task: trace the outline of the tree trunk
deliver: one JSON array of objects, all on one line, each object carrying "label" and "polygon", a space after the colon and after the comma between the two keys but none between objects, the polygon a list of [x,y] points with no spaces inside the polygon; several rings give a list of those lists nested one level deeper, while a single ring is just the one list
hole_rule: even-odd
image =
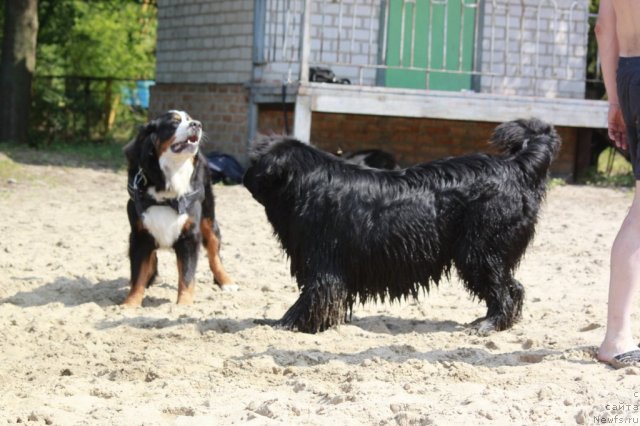
[{"label": "tree trunk", "polygon": [[5,12],[2,48],[2,55],[0,61],[0,124],[0,141],[11,141],[23,143],[27,143],[29,125],[28,118],[31,101],[31,85],[35,69],[38,26],[37,0],[5,0]]}]

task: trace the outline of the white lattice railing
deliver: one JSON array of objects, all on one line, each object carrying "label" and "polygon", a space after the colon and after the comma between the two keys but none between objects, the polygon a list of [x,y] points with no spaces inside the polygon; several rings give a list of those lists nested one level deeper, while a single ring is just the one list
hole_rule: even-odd
[{"label": "white lattice railing", "polygon": [[415,88],[437,89],[458,77],[463,82],[459,89],[454,85],[443,90],[469,90],[486,93],[569,98],[584,98],[587,70],[589,29],[594,17],[589,13],[587,0],[257,0],[262,3],[263,38],[254,61],[263,68],[262,79],[297,81],[308,67],[318,66],[330,68],[339,76],[359,85],[394,86],[411,79]]}]

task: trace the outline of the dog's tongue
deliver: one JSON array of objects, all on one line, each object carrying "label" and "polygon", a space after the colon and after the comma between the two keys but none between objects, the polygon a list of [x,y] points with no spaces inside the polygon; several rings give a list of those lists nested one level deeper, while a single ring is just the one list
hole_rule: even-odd
[{"label": "dog's tongue", "polygon": [[197,135],[193,135],[188,138],[188,141],[193,143],[198,141],[198,137]]}]

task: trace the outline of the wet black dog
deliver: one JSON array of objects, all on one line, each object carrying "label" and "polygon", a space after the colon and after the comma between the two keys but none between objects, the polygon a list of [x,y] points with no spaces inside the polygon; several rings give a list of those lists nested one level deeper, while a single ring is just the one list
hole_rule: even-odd
[{"label": "wet black dog", "polygon": [[420,288],[429,289],[430,283],[438,284],[455,266],[467,290],[474,296],[486,302],[488,309],[486,316],[475,321],[474,325],[481,332],[508,329],[520,318],[525,289],[512,275],[533,236],[540,204],[544,197],[549,166],[560,147],[560,140],[552,126],[536,119],[505,122],[495,129],[491,142],[504,153],[496,156],[482,154],[450,158],[395,171],[371,169],[347,163],[331,155],[292,139],[283,138],[258,141],[252,151],[252,163],[245,175],[244,183],[255,199],[265,207],[267,217],[291,262],[291,273],[297,280],[301,293],[294,305],[273,325],[304,332],[315,333],[344,322],[357,297],[363,303],[370,300],[399,299],[418,295]]}]

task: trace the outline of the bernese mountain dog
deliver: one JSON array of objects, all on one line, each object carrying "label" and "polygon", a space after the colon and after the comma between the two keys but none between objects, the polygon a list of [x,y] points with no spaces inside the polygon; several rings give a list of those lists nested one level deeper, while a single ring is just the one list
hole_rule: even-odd
[{"label": "bernese mountain dog", "polygon": [[184,111],[170,110],[141,128],[135,139],[123,148],[128,162],[128,189],[130,198],[126,207],[131,228],[129,246],[131,288],[122,305],[134,307],[141,306],[145,289],[152,284],[157,274],[157,249],[173,249],[176,254],[179,277],[177,304],[191,304],[193,300],[196,269],[201,242],[207,251],[210,268],[214,275],[214,280],[223,291],[236,290],[237,286],[225,270],[220,259],[220,233],[214,212],[214,199],[207,162],[199,148],[203,132],[201,122],[193,119]]}]

